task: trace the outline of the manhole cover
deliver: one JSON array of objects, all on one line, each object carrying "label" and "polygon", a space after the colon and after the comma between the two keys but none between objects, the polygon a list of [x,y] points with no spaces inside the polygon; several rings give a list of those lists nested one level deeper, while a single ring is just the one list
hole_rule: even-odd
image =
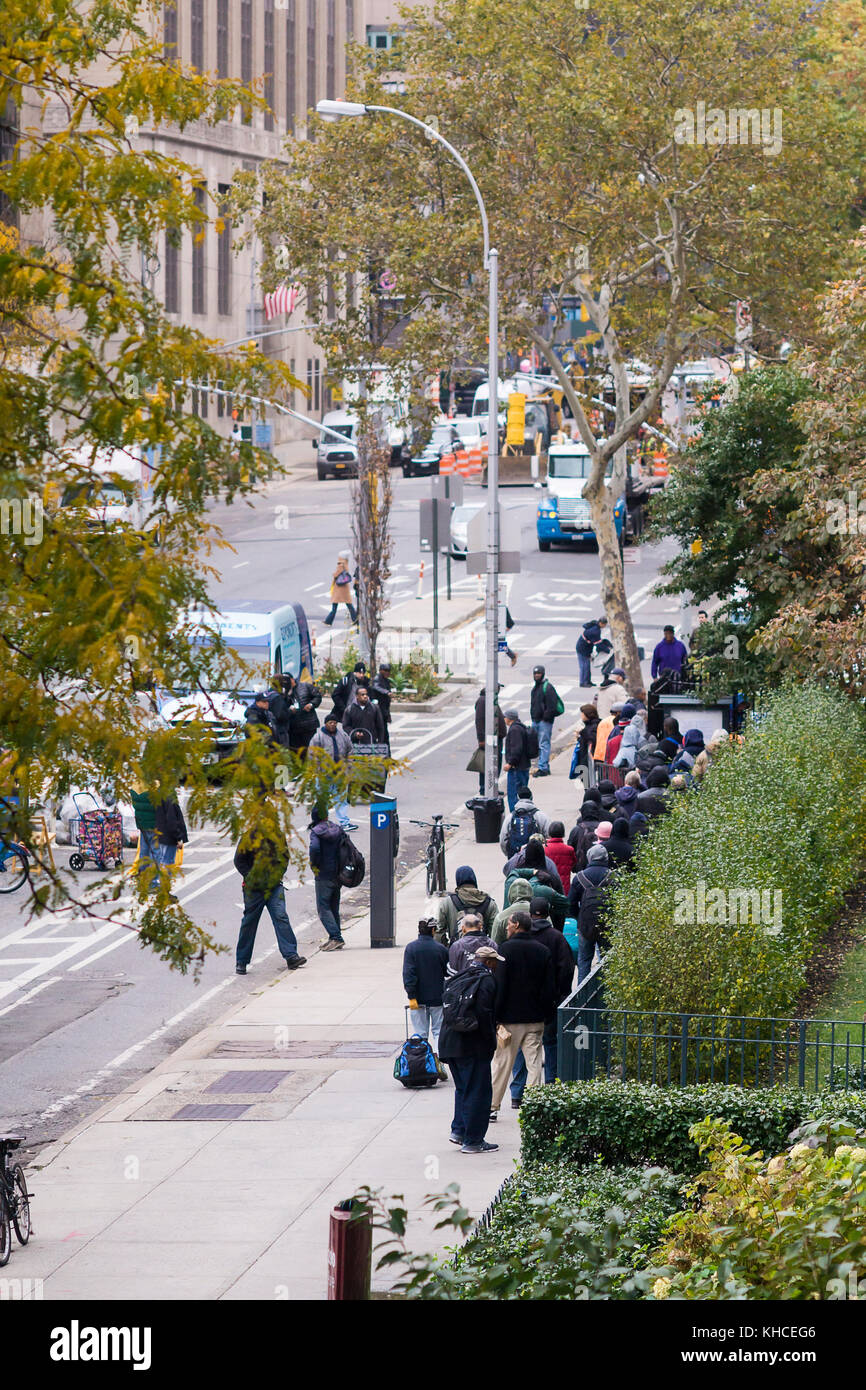
[{"label": "manhole cover", "polygon": [[274,1091],[283,1079],[293,1074],[289,1071],[262,1070],[260,1071],[233,1071],[223,1075],[204,1089],[208,1093],[218,1092],[222,1093],[245,1094]]},{"label": "manhole cover", "polygon": [[169,1117],[173,1120],[204,1120],[211,1121],[230,1120],[239,1118],[251,1107],[246,1104],[218,1104],[214,1105],[194,1104],[188,1104]]}]

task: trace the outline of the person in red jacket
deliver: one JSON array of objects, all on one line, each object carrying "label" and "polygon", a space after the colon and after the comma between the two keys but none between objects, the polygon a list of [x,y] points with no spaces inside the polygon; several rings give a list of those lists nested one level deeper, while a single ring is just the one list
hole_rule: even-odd
[{"label": "person in red jacket", "polygon": [[549,828],[549,837],[545,845],[545,853],[555,864],[561,880],[563,893],[567,895],[569,891],[570,880],[575,864],[575,850],[571,845],[565,842],[565,827],[563,822],[557,821],[552,821]]}]

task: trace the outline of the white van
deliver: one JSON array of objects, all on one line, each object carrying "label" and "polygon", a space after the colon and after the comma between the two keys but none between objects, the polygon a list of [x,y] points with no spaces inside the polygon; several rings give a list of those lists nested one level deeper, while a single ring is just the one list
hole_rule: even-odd
[{"label": "white van", "polygon": [[90,451],[82,449],[74,451],[69,457],[70,472],[79,476],[65,484],[58,500],[61,507],[82,507],[87,529],[101,529],[120,522],[142,531],[154,524],[152,480],[155,466],[137,448]]},{"label": "white van", "polygon": [[[324,415],[319,439],[314,442],[317,458],[317,475],[319,480],[325,480],[328,476],[339,477],[358,476],[358,453],[355,441],[358,417],[344,410],[329,412]],[[344,444],[335,434],[345,438]]]}]

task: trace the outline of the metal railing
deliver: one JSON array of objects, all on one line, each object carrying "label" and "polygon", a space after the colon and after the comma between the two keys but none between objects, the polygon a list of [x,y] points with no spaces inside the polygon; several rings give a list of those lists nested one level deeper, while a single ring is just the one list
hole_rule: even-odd
[{"label": "metal railing", "polygon": [[619,1079],[667,1086],[717,1082],[750,1086],[794,1085],[802,1089],[866,1089],[866,1022],[748,1017],[614,1009],[603,1006],[603,962],[558,1009],[558,1074],[561,1080]]}]

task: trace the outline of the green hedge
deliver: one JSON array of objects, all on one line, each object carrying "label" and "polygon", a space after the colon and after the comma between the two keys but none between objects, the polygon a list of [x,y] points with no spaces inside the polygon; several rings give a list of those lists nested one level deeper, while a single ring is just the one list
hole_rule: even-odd
[{"label": "green hedge", "polygon": [[652,1163],[682,1173],[693,1173],[701,1166],[698,1152],[688,1133],[690,1127],[708,1117],[723,1119],[753,1148],[772,1155],[785,1149],[790,1132],[804,1122],[822,1116],[847,1119],[857,1127],[866,1127],[866,1095],[863,1091],[810,1093],[792,1087],[748,1088],[715,1084],[683,1087],[660,1087],[647,1084],[604,1080],[538,1087],[527,1091],[519,1114],[522,1134],[522,1157],[525,1164],[566,1162],[585,1166],[599,1158],[608,1165]]},{"label": "green hedge", "polygon": [[[771,697],[741,745],[723,745],[698,790],[676,796],[670,816],[657,819],[639,851],[637,873],[624,875],[612,896],[611,931],[612,950],[606,966],[606,999],[611,1008],[767,1017],[788,1015],[804,986],[806,967],[828,925],[837,918],[845,895],[862,873],[866,817],[866,726],[862,710],[839,693],[810,686],[784,687]],[[749,890],[766,891],[768,907],[781,902],[781,921],[748,921],[712,922],[713,906],[690,914],[706,920],[682,920],[691,909],[686,894],[703,882],[705,896],[712,890]]]}]

